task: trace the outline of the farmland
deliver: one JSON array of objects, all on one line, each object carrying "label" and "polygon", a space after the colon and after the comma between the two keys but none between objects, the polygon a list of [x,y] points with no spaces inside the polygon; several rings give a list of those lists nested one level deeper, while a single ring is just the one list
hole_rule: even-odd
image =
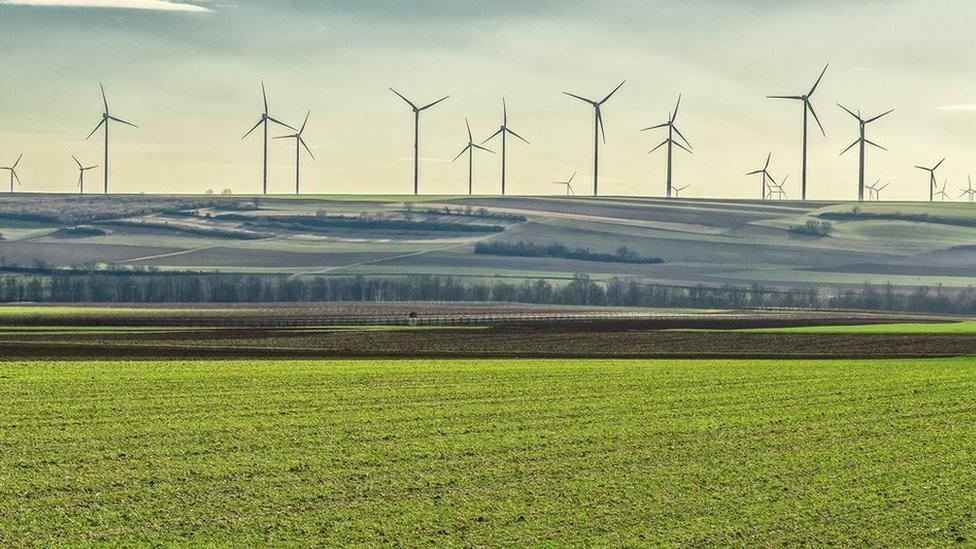
[{"label": "farmland", "polygon": [[508,545],[579,543],[589,545],[781,545],[812,544],[922,546],[971,541],[976,537],[976,472],[970,461],[976,449],[976,372],[971,359],[866,361],[472,360],[344,361],[7,362],[0,377],[0,543],[7,546],[95,544]]},{"label": "farmland", "polygon": [[[292,276],[450,276],[481,280],[547,280],[560,284],[585,271],[596,281],[617,277],[656,284],[794,288],[817,287],[837,291],[869,283],[907,289],[923,285],[963,289],[976,283],[976,208],[966,204],[866,203],[855,209],[850,203],[776,202],[632,198],[369,196],[327,197],[200,197],[12,195],[0,197],[0,265],[26,267],[126,268],[225,273],[276,273]],[[475,246],[488,242],[587,249],[595,257],[609,257],[624,248],[631,254],[662,259],[656,264],[587,261],[564,257],[518,257],[476,255]],[[808,236],[791,233],[790,226],[828,218],[833,228],[829,236]],[[96,230],[64,231],[81,223]]]}]

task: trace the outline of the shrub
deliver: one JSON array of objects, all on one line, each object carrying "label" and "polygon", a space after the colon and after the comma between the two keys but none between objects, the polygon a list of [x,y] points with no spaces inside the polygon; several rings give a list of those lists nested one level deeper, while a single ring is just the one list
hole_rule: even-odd
[{"label": "shrub", "polygon": [[826,221],[808,220],[804,225],[791,225],[788,230],[793,233],[807,236],[824,237],[829,236],[833,229],[832,224]]}]

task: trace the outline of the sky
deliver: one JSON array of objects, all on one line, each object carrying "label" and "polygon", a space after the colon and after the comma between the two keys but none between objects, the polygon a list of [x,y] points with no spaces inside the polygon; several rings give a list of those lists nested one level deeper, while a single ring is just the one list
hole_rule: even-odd
[{"label": "sky", "polygon": [[[552,194],[564,192],[555,182],[576,173],[574,188],[580,194],[592,192],[593,109],[561,92],[600,99],[624,79],[625,85],[603,108],[607,144],[601,146],[601,194],[659,196],[666,190],[664,149],[648,154],[666,135],[640,130],[665,121],[679,93],[683,96],[677,124],[694,146],[694,154],[675,152],[675,185],[689,185],[683,197],[756,198],[760,180],[744,176],[772,154],[771,170],[792,198],[799,195],[802,109],[799,103],[766,99],[767,94],[804,94],[826,63],[831,64],[812,102],[826,129],[825,138],[810,120],[809,199],[855,199],[858,154],[838,154],[857,137],[857,124],[837,103],[871,116],[894,107],[895,112],[868,127],[868,138],[889,150],[868,150],[867,179],[890,181],[884,199],[927,200],[927,175],[913,167],[948,157],[939,174],[955,198],[976,166],[976,59],[971,52],[976,3],[966,0],[783,0],[692,0],[681,2],[642,0],[505,0],[477,2],[366,0],[355,2],[324,0],[0,0],[0,167],[25,154],[18,169],[25,192],[75,192],[78,174],[71,153],[87,164],[103,164],[101,139],[84,140],[102,117],[98,82],[104,82],[112,113],[140,127],[112,126],[111,184],[114,192],[201,193],[209,189],[247,195],[261,190],[261,139],[258,132],[241,139],[261,113],[260,81],[266,82],[272,115],[296,126],[311,111],[306,138],[316,158],[302,158],[302,183],[305,193],[400,194],[412,192],[413,117],[408,106],[387,89],[391,86],[420,104],[451,95],[421,117],[421,193],[460,194],[467,192],[467,158],[450,161],[467,142],[466,117],[479,141],[499,129],[503,95],[509,105],[509,125],[531,143],[508,142],[508,189],[511,194]],[[270,155],[270,193],[294,191],[295,149],[292,140],[273,140]],[[499,193],[500,155],[484,153],[475,156],[475,194]],[[86,174],[87,190],[97,190],[101,171]]]}]

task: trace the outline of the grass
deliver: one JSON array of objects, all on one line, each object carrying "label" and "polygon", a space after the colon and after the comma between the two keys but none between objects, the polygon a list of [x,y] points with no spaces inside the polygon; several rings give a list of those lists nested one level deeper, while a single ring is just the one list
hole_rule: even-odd
[{"label": "grass", "polygon": [[763,333],[794,333],[817,334],[833,334],[840,333],[845,334],[856,333],[881,334],[976,334],[976,321],[962,321],[960,322],[938,323],[899,323],[852,325],[812,326],[747,329],[740,331]]},{"label": "grass", "polygon": [[494,361],[114,362],[4,363],[0,371],[0,545],[257,545],[647,545],[942,545],[976,539],[976,469],[971,465],[976,446],[976,372],[972,358],[943,360],[839,361]]}]

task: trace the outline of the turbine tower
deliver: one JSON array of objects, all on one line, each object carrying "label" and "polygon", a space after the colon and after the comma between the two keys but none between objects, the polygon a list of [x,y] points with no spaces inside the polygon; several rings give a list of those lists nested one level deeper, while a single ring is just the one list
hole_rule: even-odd
[{"label": "turbine tower", "polygon": [[263,125],[263,162],[262,191],[264,195],[268,194],[268,123],[271,122],[292,130],[297,131],[295,128],[270,116],[269,112],[267,96],[264,82],[262,80],[261,84],[263,103],[264,109],[258,120],[251,129],[242,136],[242,140],[252,133],[254,130]]},{"label": "turbine tower", "polygon": [[467,117],[465,120],[468,136],[468,143],[454,158],[452,162],[456,161],[459,158],[466,152],[468,153],[468,194],[473,195],[473,154],[475,149],[482,150],[490,153],[494,153],[490,149],[486,148],[481,145],[474,143],[470,126]]},{"label": "turbine tower", "polygon": [[300,194],[300,168],[301,148],[304,147],[304,148],[312,159],[315,159],[314,155],[303,138],[303,133],[306,127],[310,114],[308,110],[306,116],[300,128],[296,132],[295,134],[275,137],[275,139],[295,139],[296,155],[296,180],[295,193],[296,195]]},{"label": "turbine tower", "polygon": [[962,193],[959,196],[960,198],[964,196],[968,196],[968,200],[970,203],[974,202],[974,195],[976,195],[976,189],[973,189],[971,176],[968,176],[968,186],[966,189],[962,189]]},{"label": "turbine tower", "polygon": [[802,153],[801,190],[801,199],[805,201],[807,193],[807,173],[808,113],[812,114],[823,135],[825,136],[825,131],[810,101],[830,64],[827,64],[816,81],[806,94],[789,96],[788,95],[768,96],[766,98],[775,99],[783,99],[801,101],[803,104],[803,130]]},{"label": "turbine tower", "polygon": [[767,156],[764,166],[760,169],[746,173],[747,176],[762,174],[761,191],[761,200],[767,200],[767,192],[768,186],[767,181],[775,181],[768,171],[771,159],[771,151]]},{"label": "turbine tower", "polygon": [[90,139],[99,129],[104,126],[104,161],[103,165],[104,187],[104,194],[108,194],[109,184],[109,126],[112,121],[121,123],[138,129],[138,126],[132,123],[116,117],[112,116],[110,112],[104,87],[101,82],[99,84],[103,100],[104,110],[102,119],[99,123],[86,138],[86,140]]},{"label": "turbine tower", "polygon": [[944,158],[941,160],[931,168],[926,167],[917,165],[915,167],[920,170],[929,172],[929,176],[930,202],[934,201],[935,190],[937,189],[936,171],[946,159]]},{"label": "turbine tower", "polygon": [[97,165],[89,166],[84,166],[74,155],[70,155],[77,165],[79,170],[79,174],[78,185],[80,194],[84,194],[84,176],[85,172],[94,169],[98,167]]},{"label": "turbine tower", "polygon": [[558,181],[553,184],[565,186],[567,196],[574,196],[575,194],[571,185],[572,182],[576,174],[575,170],[570,178],[565,181]]},{"label": "turbine tower", "polygon": [[507,126],[507,106],[503,97],[503,119],[501,127],[493,134],[482,142],[483,145],[495,137],[501,135],[501,193],[504,197],[506,193],[506,138],[508,133],[519,139],[528,145],[528,141]]},{"label": "turbine tower", "polygon": [[839,154],[842,155],[855,146],[859,145],[859,167],[858,190],[858,202],[864,201],[864,193],[865,185],[864,181],[865,173],[865,167],[866,145],[869,144],[883,150],[888,150],[866,138],[866,126],[871,123],[891,113],[894,109],[889,110],[866,120],[861,117],[860,110],[856,114],[850,109],[838,103],[838,106],[857,120],[859,124],[859,137]]},{"label": "turbine tower", "polygon": [[[675,125],[675,121],[680,107],[681,95],[679,95],[674,111],[670,113],[666,122],[650,127],[641,129],[645,131],[663,128],[668,128],[668,137],[658,145],[649,151],[648,155],[661,147],[667,145],[667,174],[666,197],[671,198],[673,189],[672,178],[672,166],[673,146],[675,145],[684,150],[690,153],[692,147],[690,143]],[[684,145],[679,141],[674,139],[675,134],[688,145]]]},{"label": "turbine tower", "polygon": [[0,167],[0,170],[5,170],[9,171],[10,175],[10,184],[9,191],[11,194],[14,193],[14,187],[15,179],[17,184],[22,186],[21,180],[16,172],[16,168],[23,156],[21,153],[16,160],[11,166],[5,167]]},{"label": "turbine tower", "polygon": [[594,108],[594,146],[593,195],[598,196],[599,160],[599,145],[601,134],[605,144],[605,133],[602,118],[601,107],[624,85],[625,81],[623,81],[600,101],[595,101],[564,91],[564,94],[589,104]]},{"label": "turbine tower", "polygon": [[409,105],[414,113],[414,195],[419,195],[419,131],[420,113],[447,99],[450,96],[445,96],[435,101],[420,107],[391,87],[389,89]]}]

